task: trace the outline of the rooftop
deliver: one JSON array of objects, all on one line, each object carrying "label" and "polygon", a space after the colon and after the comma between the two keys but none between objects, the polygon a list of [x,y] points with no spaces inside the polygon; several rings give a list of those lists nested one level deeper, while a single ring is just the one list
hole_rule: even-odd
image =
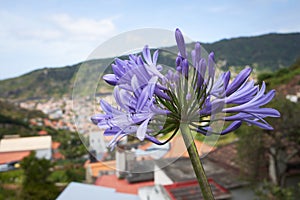
[{"label": "rooftop", "polygon": [[3,164],[8,163],[14,161],[20,161],[24,158],[28,156],[29,156],[30,152],[31,151],[19,151],[17,152],[4,152],[0,153],[0,164]]},{"label": "rooftop", "polygon": [[92,173],[93,178],[94,177],[98,177],[99,173],[99,172],[104,171],[109,171],[116,170],[116,160],[111,160],[113,161],[107,161],[91,163],[85,163],[86,167],[89,167]]},{"label": "rooftop", "polygon": [[57,200],[92,200],[105,199],[109,199],[114,200],[112,199],[132,200],[137,200],[139,199],[137,195],[126,194],[118,193],[115,189],[86,184],[71,182],[57,198]]},{"label": "rooftop", "polygon": [[[172,182],[176,183],[194,180],[196,178],[191,162],[189,158],[180,158],[176,160],[165,159],[157,160],[156,164],[172,181]],[[207,177],[213,179],[219,184],[228,189],[238,187],[246,184],[246,182],[239,180],[239,173],[236,173],[235,170],[229,167],[225,168],[218,163],[212,161],[205,157],[202,161]]]},{"label": "rooftop", "polygon": [[[165,190],[171,199],[172,200],[192,200],[196,199],[199,200],[203,199],[200,188],[198,183],[195,179],[194,181],[192,181],[177,183],[169,185],[165,185],[163,186]],[[209,183],[211,187],[213,194],[216,200],[221,199],[227,199],[231,196],[228,190],[227,190],[215,182],[211,179],[208,179]]]},{"label": "rooftop", "polygon": [[141,187],[149,186],[153,186],[154,185],[154,181],[141,182],[139,183],[130,184],[127,180],[123,179],[118,179],[116,175],[103,175],[96,180],[95,185],[112,188],[115,188],[117,192],[132,194],[138,194],[138,189]]},{"label": "rooftop", "polygon": [[62,143],[53,141],[52,144],[52,146],[51,146],[53,150],[54,150],[58,149],[61,144]]},{"label": "rooftop", "polygon": [[27,151],[43,149],[51,149],[51,136],[36,136],[32,137],[25,137],[6,139],[2,139],[0,142],[0,152],[10,152],[23,151]]}]

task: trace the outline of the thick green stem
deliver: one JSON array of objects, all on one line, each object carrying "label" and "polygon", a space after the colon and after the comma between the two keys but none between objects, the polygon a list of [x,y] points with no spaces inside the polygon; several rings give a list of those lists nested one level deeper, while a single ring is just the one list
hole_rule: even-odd
[{"label": "thick green stem", "polygon": [[180,127],[181,133],[188,151],[190,159],[194,169],[199,185],[201,189],[203,198],[206,200],[214,200],[214,196],[213,196],[211,188],[209,184],[203,167],[200,158],[196,147],[188,124],[181,123]]}]

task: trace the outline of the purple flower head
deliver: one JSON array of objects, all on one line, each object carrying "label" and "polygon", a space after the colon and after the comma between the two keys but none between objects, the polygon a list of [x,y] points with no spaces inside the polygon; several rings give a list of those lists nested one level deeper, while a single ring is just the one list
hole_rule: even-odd
[{"label": "purple flower head", "polygon": [[[93,123],[105,130],[103,135],[114,136],[109,145],[112,149],[122,138],[131,135],[137,137],[140,141],[147,140],[157,144],[163,144],[171,139],[177,132],[181,123],[189,124],[191,129],[203,135],[218,134],[223,135],[236,130],[244,123],[272,131],[272,128],[265,119],[267,117],[279,117],[280,113],[276,109],[262,107],[272,100],[275,94],[274,89],[266,93],[266,87],[264,83],[260,87],[250,80],[251,68],[247,67],[243,70],[230,82],[231,76],[230,71],[224,72],[217,75],[214,52],[210,53],[207,58],[202,57],[200,43],[196,42],[194,48],[191,52],[187,52],[183,36],[180,30],[176,29],[175,34],[178,50],[178,55],[174,63],[173,70],[168,70],[167,74],[162,74],[162,67],[158,63],[158,51],[155,51],[151,57],[151,50],[146,45],[141,55],[130,55],[128,60],[116,59],[112,66],[113,74],[107,74],[102,78],[108,83],[115,86],[113,94],[117,106],[113,106],[102,100],[99,102],[104,114],[95,114],[91,119]],[[227,125],[221,132],[215,132],[213,128],[214,124],[220,121],[225,121]],[[163,142],[156,137],[158,135],[166,135],[173,132],[170,138]],[[191,57],[191,62],[187,59]]]}]

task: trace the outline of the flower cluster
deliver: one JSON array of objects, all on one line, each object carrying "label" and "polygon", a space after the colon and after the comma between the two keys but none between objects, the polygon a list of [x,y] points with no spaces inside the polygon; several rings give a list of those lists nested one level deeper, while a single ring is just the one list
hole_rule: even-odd
[{"label": "flower cluster", "polygon": [[[216,72],[214,58],[214,53],[209,53],[207,60],[201,56],[201,46],[199,42],[195,43],[195,48],[188,54],[182,33],[178,28],[175,32],[175,36],[179,52],[175,62],[175,66],[174,70],[169,70],[166,74],[162,74],[162,66],[157,63],[159,52],[155,51],[152,57],[150,50],[147,45],[143,50],[142,55],[130,55],[128,60],[116,59],[112,66],[113,74],[104,75],[103,79],[108,83],[115,86],[113,94],[117,104],[117,108],[112,106],[103,100],[100,101],[101,108],[106,114],[99,114],[95,115],[91,118],[93,123],[105,130],[103,135],[110,135],[114,136],[109,145],[112,149],[120,139],[128,135],[133,135],[142,141],[146,139],[158,144],[163,144],[169,140],[162,142],[155,137],[158,135],[173,132],[171,139],[177,132],[181,123],[188,124],[192,130],[204,135],[213,134],[226,134],[235,130],[244,122],[250,125],[254,125],[264,129],[272,130],[272,127],[263,119],[267,117],[280,117],[279,112],[274,109],[261,107],[269,102],[276,95],[274,90],[265,93],[266,87],[264,82],[260,88],[254,81],[249,79],[251,72],[251,68],[247,67],[244,69],[230,82],[231,71],[224,72],[216,78]],[[220,132],[215,132],[212,127],[214,123],[218,123],[219,121],[228,122],[226,127]],[[187,59],[191,56],[191,62]]]}]

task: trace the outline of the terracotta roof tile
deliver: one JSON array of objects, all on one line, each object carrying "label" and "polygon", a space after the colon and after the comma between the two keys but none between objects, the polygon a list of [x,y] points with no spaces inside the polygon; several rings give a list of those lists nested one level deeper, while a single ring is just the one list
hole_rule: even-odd
[{"label": "terracotta roof tile", "polygon": [[154,185],[154,181],[141,182],[139,183],[130,184],[124,179],[121,180],[116,177],[116,175],[103,175],[96,180],[95,185],[112,188],[115,188],[117,192],[131,194],[138,194],[138,189],[141,187],[149,186],[153,186]]},{"label": "terracotta roof tile", "polygon": [[110,161],[101,162],[91,163],[86,163],[86,167],[89,167],[90,168],[92,172],[92,176],[94,177],[98,177],[100,171],[108,171],[115,170],[116,168],[116,161],[114,160]]},{"label": "terracotta roof tile", "polygon": [[56,141],[52,142],[52,149],[54,150],[58,149],[61,144],[60,142],[54,142]]},{"label": "terracotta roof tile", "polygon": [[6,152],[0,153],[0,164],[8,163],[14,161],[20,161],[24,158],[28,156],[29,156],[30,152],[31,151],[19,151],[15,152]]}]

